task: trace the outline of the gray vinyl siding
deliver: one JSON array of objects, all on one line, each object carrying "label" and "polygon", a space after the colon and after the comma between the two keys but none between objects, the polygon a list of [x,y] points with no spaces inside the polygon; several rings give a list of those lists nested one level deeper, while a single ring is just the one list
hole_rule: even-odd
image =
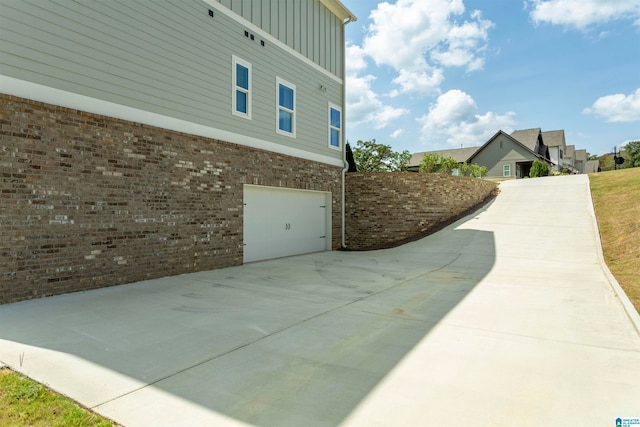
[{"label": "gray vinyl siding", "polygon": [[[254,42],[244,36],[245,27],[217,10],[213,19],[208,14],[209,5],[200,0],[176,0],[157,2],[142,0],[106,0],[89,2],[65,0],[0,0],[0,24],[3,40],[0,46],[0,74],[140,109],[239,134],[337,158],[341,155],[327,147],[327,102],[342,105],[342,87],[340,83],[272,42],[261,47],[259,35]],[[252,121],[232,115],[232,58],[233,54],[252,64],[253,89]],[[292,138],[276,134],[276,76],[296,85],[297,138]],[[271,9],[246,1],[244,6],[233,4],[234,10],[264,17]],[[326,92],[319,90],[321,84],[327,88]]]},{"label": "gray vinyl siding", "polygon": [[[536,158],[533,154],[523,147],[515,143],[511,140],[503,135],[499,136],[475,155],[471,158],[471,163],[475,163],[479,165],[487,167],[487,177],[503,177],[503,165],[510,165],[512,179],[516,177],[516,164],[520,162],[532,161]],[[499,146],[502,141],[502,148]]]},{"label": "gray vinyl siding", "polygon": [[316,63],[337,76],[341,76],[343,56],[342,21],[336,16],[318,0],[220,0],[220,3]]}]

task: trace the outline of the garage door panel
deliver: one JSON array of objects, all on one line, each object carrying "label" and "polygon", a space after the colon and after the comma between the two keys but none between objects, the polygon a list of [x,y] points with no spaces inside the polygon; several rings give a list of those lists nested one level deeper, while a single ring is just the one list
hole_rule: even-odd
[{"label": "garage door panel", "polygon": [[247,185],[244,189],[244,262],[273,258],[326,250],[330,236],[327,236],[328,211],[327,204],[327,193],[314,191],[292,190],[270,187],[251,186]]}]

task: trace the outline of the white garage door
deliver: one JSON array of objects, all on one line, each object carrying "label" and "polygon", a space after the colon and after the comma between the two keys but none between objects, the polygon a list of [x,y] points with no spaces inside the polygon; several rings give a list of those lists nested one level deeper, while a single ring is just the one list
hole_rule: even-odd
[{"label": "white garage door", "polygon": [[243,261],[248,262],[327,250],[331,249],[330,221],[331,215],[330,193],[311,191],[296,190],[250,185],[244,185],[244,214],[243,218],[244,250]]}]

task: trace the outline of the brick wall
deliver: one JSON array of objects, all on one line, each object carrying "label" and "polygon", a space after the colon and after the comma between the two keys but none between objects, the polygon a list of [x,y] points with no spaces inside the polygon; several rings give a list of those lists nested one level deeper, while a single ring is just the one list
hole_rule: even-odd
[{"label": "brick wall", "polygon": [[243,183],[333,192],[333,248],[340,247],[340,168],[218,141],[4,95],[0,95],[0,203],[0,303],[108,286],[165,276],[242,264],[242,205]]},{"label": "brick wall", "polygon": [[449,222],[470,209],[480,204],[496,192],[496,183],[475,178],[459,177],[437,174],[399,172],[397,173],[347,173],[346,178],[346,244],[349,249],[360,250],[391,247],[422,236],[442,224]]}]

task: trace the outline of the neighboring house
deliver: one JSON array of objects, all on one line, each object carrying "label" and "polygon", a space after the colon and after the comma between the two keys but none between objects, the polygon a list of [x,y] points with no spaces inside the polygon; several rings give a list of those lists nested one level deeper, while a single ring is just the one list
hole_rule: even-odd
[{"label": "neighboring house", "polygon": [[565,156],[564,161],[565,159],[565,165],[570,166],[570,169],[575,169],[575,146],[573,145],[567,145],[566,148]]},{"label": "neighboring house", "polygon": [[597,160],[588,160],[585,165],[585,172],[583,173],[595,173],[600,171],[600,169],[599,160],[595,159]]},{"label": "neighboring house", "polygon": [[500,130],[482,146],[468,159],[468,163],[474,163],[487,167],[487,178],[523,178],[528,176],[535,159],[550,163],[548,147],[543,142],[540,128],[513,132],[510,136]]},{"label": "neighboring house", "polygon": [[579,150],[575,150],[575,165],[576,173],[589,173],[585,171],[588,169],[586,168],[587,158],[587,153],[585,149],[581,149]]},{"label": "neighboring house", "polygon": [[542,132],[540,128],[531,128],[533,129],[517,130],[511,133],[511,137],[517,140],[528,148],[539,157],[548,161],[550,161],[550,155],[548,146],[544,143]]},{"label": "neighboring house", "polygon": [[[492,136],[483,146],[477,147],[421,152],[413,154],[407,170],[417,172],[423,157],[425,153],[435,154],[452,157],[460,163],[476,164],[487,167],[487,178],[521,178],[528,177],[533,163],[535,159],[548,163],[551,171],[561,172],[566,169],[571,173],[588,173],[586,168],[587,158],[586,150],[576,150],[574,145],[566,145],[564,130],[548,131],[543,132],[540,128],[517,130],[508,135],[501,130]],[[595,165],[596,171],[599,165]]]},{"label": "neighboring house", "polygon": [[[184,251],[158,261],[157,265],[176,263],[174,273],[340,247],[343,207],[345,72],[345,25],[357,18],[338,0],[308,0],[268,2],[242,0],[90,1],[0,0],[2,43],[0,59],[0,90],[3,102],[3,121],[12,122],[1,143],[15,158],[7,163],[28,190],[26,197],[51,197],[50,209],[37,211],[42,224],[57,226],[49,232],[39,231],[39,238],[92,234],[93,243],[113,241],[112,236],[136,232],[131,224],[146,224],[139,235],[146,239],[170,226],[176,231],[153,240],[159,249],[184,242]],[[25,178],[16,159],[23,155],[23,165],[41,163],[35,156],[63,159],[29,171]],[[102,216],[101,206],[116,206],[112,217],[92,222],[83,213],[86,206]],[[37,221],[26,203],[14,214],[22,221]],[[106,243],[78,257],[91,260],[104,254]],[[29,242],[28,229],[20,229],[12,241]],[[112,258],[125,268],[125,253]],[[72,178],[86,184],[69,188]],[[62,208],[69,203],[77,208],[74,212]],[[142,211],[153,204],[158,213]]]},{"label": "neighboring house", "polygon": [[566,145],[564,130],[557,130],[542,132],[542,138],[549,151],[549,159],[553,165],[552,171],[559,172],[568,171],[571,173],[580,173],[574,166],[574,156],[575,146],[570,146]]},{"label": "neighboring house", "polygon": [[[430,152],[453,157],[460,163],[477,164],[487,168],[487,177],[496,179],[509,178],[522,178],[528,176],[534,160],[537,159],[550,163],[548,147],[543,143],[541,128],[517,131],[509,135],[502,131],[498,131],[483,146]],[[425,152],[413,154],[409,166],[409,170],[418,171],[420,162]]]}]

